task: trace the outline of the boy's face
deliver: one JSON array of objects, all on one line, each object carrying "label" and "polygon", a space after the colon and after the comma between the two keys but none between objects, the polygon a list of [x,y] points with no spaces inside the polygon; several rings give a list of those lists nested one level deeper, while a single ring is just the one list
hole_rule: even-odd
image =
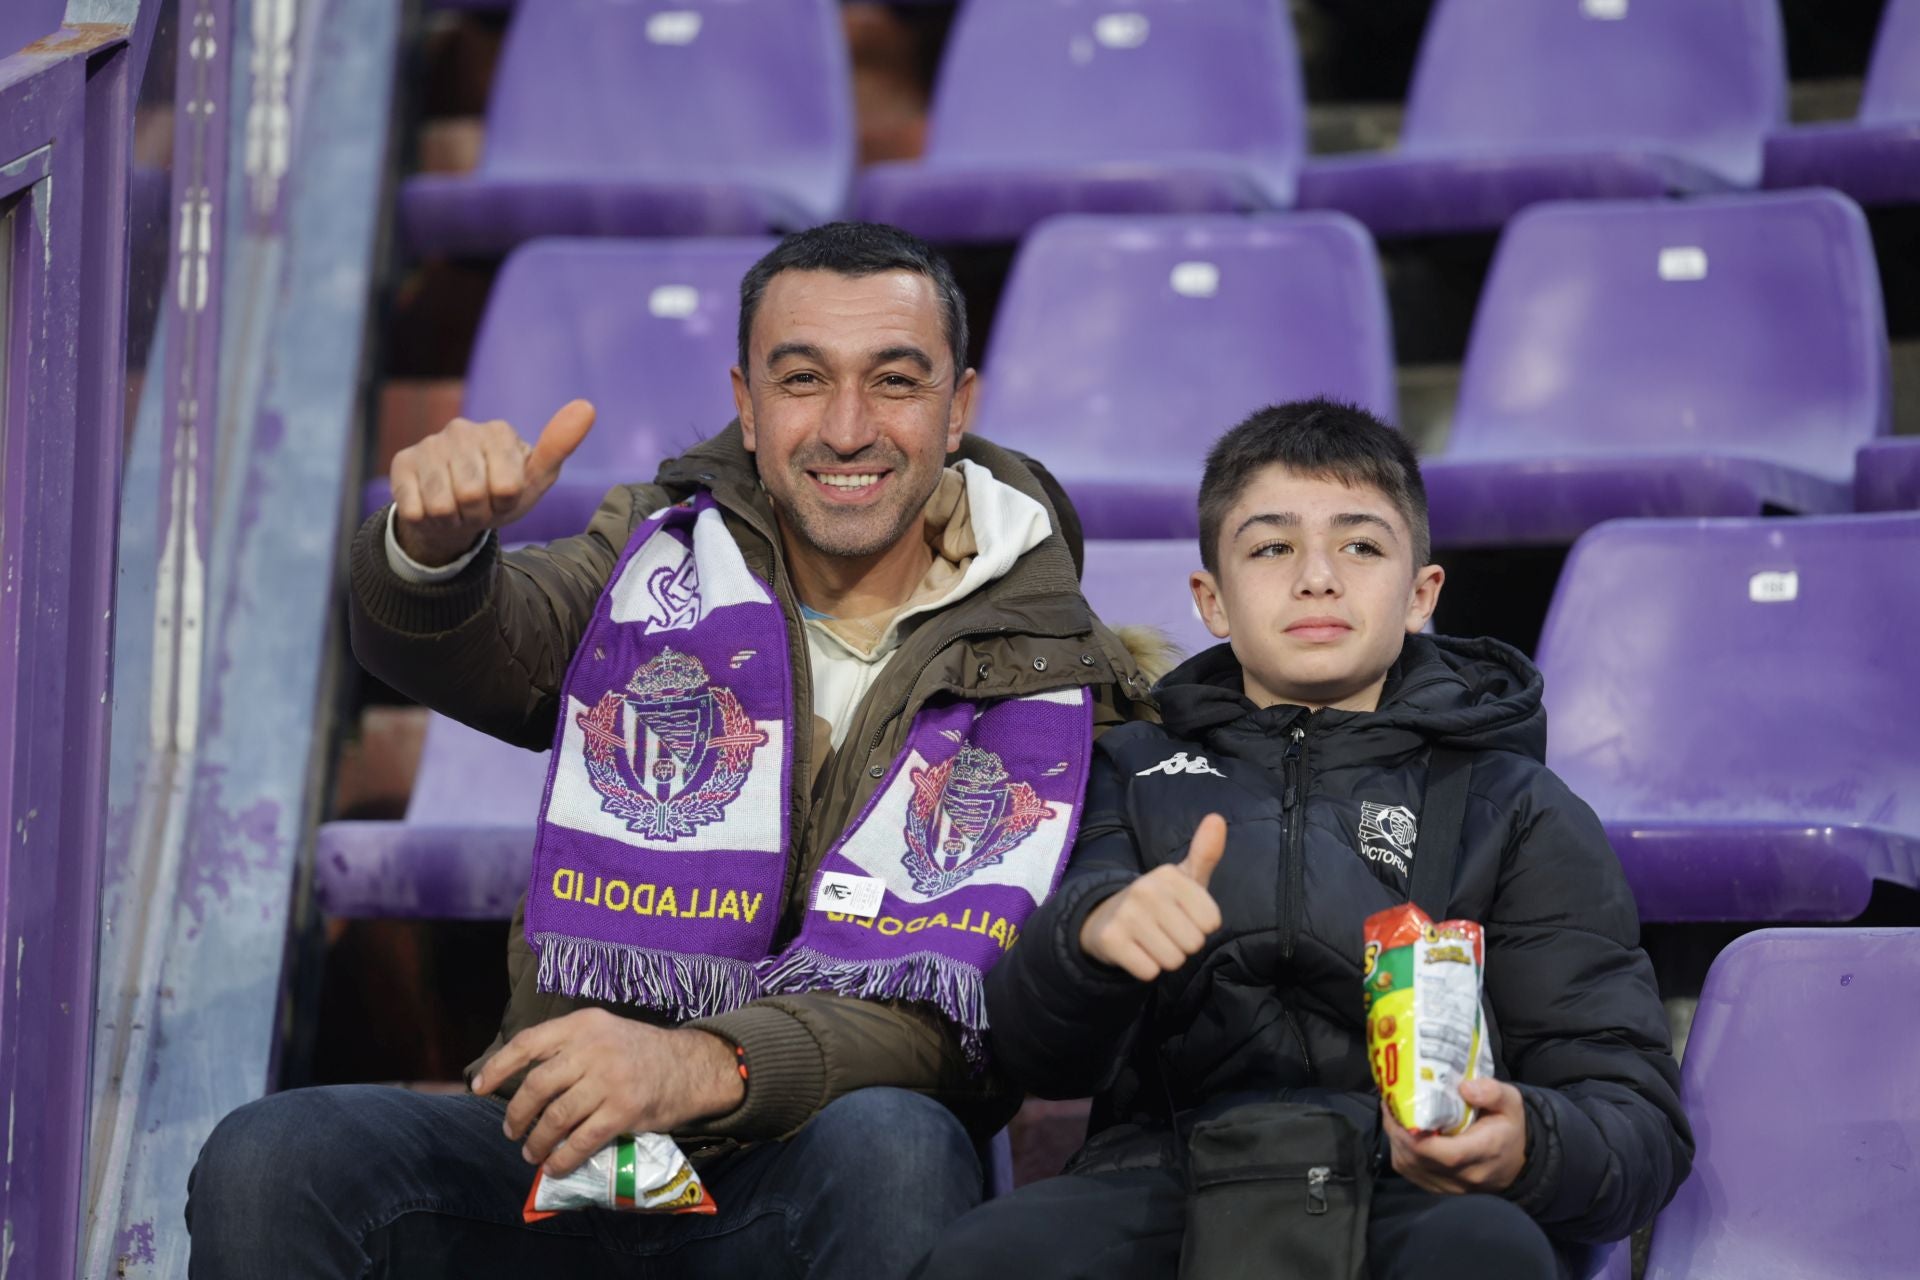
[{"label": "boy's face", "polygon": [[1408,523],[1381,490],[1300,475],[1276,463],[1257,473],[1227,515],[1219,535],[1219,573],[1195,572],[1189,582],[1200,614],[1214,636],[1229,640],[1243,668],[1246,696],[1261,707],[1284,703],[1352,710],[1375,710],[1387,672],[1400,654],[1406,634],[1421,630],[1433,612],[1445,574],[1437,565],[1415,566]]}]

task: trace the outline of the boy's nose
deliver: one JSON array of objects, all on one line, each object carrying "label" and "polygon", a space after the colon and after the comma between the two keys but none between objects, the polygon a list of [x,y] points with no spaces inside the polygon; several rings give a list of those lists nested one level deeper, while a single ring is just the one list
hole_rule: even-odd
[{"label": "boy's nose", "polygon": [[1338,595],[1340,590],[1339,580],[1331,559],[1323,554],[1308,552],[1303,555],[1299,578],[1296,583],[1296,594],[1303,596]]}]

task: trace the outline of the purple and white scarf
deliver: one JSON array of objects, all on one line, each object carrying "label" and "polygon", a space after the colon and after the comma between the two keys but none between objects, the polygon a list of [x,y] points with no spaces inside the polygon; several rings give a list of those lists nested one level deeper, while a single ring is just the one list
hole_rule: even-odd
[{"label": "purple and white scarf", "polygon": [[786,899],[795,713],[786,621],[770,587],[747,567],[711,496],[702,493],[643,522],[623,551],[570,667],[538,831],[525,919],[541,990],[647,1006],[683,1019],[727,1012],[764,995],[814,990],[934,1003],[959,1027],[969,1058],[979,1062],[986,1024],[982,979],[1060,878],[1077,829],[1091,751],[1091,695],[1083,686],[992,702],[934,699],[918,713],[890,773],[820,864],[800,934],[778,955],[771,948]]}]

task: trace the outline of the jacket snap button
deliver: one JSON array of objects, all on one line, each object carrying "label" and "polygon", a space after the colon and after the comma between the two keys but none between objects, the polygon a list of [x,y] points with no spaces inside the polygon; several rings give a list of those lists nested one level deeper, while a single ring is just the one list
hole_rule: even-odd
[{"label": "jacket snap button", "polygon": [[870,777],[877,779],[883,776],[884,772],[883,766],[875,765],[868,770]]},{"label": "jacket snap button", "polygon": [[977,678],[984,679],[988,676],[990,669],[990,663],[982,661],[977,668]]},{"label": "jacket snap button", "polygon": [[1080,661],[1083,666],[1091,667],[1095,665],[1095,659],[1089,654],[1081,654]]},{"label": "jacket snap button", "polygon": [[1043,657],[1036,657],[1033,662],[1033,669],[1039,672],[1044,672],[1047,668],[1047,660]]}]

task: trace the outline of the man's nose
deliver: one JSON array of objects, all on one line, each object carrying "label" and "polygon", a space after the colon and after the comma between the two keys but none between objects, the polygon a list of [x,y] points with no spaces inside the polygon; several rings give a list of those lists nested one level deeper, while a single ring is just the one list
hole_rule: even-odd
[{"label": "man's nose", "polygon": [[869,413],[865,398],[857,385],[843,384],[833,390],[821,428],[821,441],[839,455],[852,456],[874,443],[878,433],[874,419]]}]

